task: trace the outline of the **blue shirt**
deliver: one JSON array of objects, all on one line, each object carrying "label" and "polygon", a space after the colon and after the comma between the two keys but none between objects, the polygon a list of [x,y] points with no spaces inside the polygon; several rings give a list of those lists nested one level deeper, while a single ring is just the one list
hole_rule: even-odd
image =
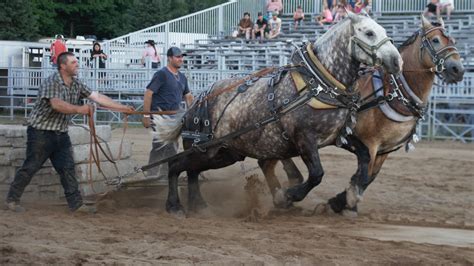
[{"label": "blue shirt", "polygon": [[181,101],[183,100],[183,96],[190,92],[188,85],[187,79],[184,74],[178,71],[177,75],[173,74],[167,67],[163,67],[163,68],[156,72],[153,77],[149,84],[147,85],[147,89],[153,91],[151,106],[151,111],[156,111],[161,110],[165,111],[174,110],[178,110],[180,106]]}]

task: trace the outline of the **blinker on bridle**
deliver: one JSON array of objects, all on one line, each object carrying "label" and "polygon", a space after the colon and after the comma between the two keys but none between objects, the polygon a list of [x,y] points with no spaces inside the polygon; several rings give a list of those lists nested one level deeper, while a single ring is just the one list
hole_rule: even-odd
[{"label": "blinker on bridle", "polygon": [[354,43],[362,50],[368,55],[371,57],[373,66],[378,66],[382,65],[382,64],[381,60],[377,58],[376,54],[378,49],[383,45],[388,42],[391,42],[393,45],[393,40],[387,36],[378,43],[374,45],[369,45],[356,36],[353,36],[350,38],[351,42],[351,57],[352,55],[355,59],[355,47]]},{"label": "blinker on bridle", "polygon": [[[444,36],[448,37],[449,40],[448,44],[453,43],[452,38],[446,35],[444,27],[434,27],[426,31],[424,29],[420,29],[421,34],[422,38],[421,39],[422,43],[420,47],[420,61],[422,61],[422,55],[425,47],[428,51],[431,58],[435,66],[431,71],[437,74],[441,74],[445,70],[444,63],[448,58],[456,54],[460,55],[459,54],[456,47],[453,45],[448,45],[436,51],[433,46],[431,42],[427,37],[428,34],[436,30],[440,30]],[[445,52],[444,56],[441,55]]]}]

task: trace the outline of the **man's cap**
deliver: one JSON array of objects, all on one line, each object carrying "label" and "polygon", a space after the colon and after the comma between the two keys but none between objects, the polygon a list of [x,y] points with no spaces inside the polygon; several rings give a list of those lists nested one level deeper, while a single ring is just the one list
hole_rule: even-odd
[{"label": "man's cap", "polygon": [[170,47],[167,52],[167,56],[184,56],[188,55],[186,53],[182,53],[182,51],[177,47]]},{"label": "man's cap", "polygon": [[64,36],[61,34],[56,34],[55,37],[55,39],[64,39]]},{"label": "man's cap", "polygon": [[144,44],[148,44],[153,45],[155,44],[154,40],[148,40],[144,42],[146,43]]},{"label": "man's cap", "polygon": [[262,16],[263,15],[262,12],[258,12],[257,15],[258,16]]},{"label": "man's cap", "polygon": [[274,12],[273,11],[272,16],[278,16],[278,12]]}]

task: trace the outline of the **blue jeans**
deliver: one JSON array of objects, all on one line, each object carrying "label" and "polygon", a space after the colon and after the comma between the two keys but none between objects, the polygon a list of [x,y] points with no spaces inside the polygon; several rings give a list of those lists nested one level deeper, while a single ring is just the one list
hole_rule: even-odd
[{"label": "blue jeans", "polygon": [[68,205],[71,210],[75,210],[81,206],[83,202],[76,177],[75,166],[73,157],[72,146],[69,136],[67,132],[63,132],[43,130],[39,130],[32,127],[27,127],[27,144],[26,159],[21,167],[19,168],[11,185],[7,197],[7,202],[19,202],[22,194],[34,175],[42,166],[49,157],[53,166],[59,175],[60,179]]}]

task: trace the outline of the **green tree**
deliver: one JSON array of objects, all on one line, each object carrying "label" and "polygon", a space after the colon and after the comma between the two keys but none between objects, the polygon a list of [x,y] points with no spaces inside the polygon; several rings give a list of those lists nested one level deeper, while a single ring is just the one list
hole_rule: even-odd
[{"label": "green tree", "polygon": [[34,9],[28,0],[18,0],[14,1],[4,1],[0,2],[0,25],[2,25],[0,28],[0,39],[5,40],[13,40],[32,41],[38,38],[38,29],[37,18],[34,14]]}]

